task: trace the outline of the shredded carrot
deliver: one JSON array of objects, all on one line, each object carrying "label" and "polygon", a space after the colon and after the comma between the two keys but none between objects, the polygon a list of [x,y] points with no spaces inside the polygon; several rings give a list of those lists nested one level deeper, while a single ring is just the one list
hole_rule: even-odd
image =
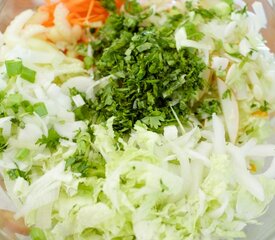
[{"label": "shredded carrot", "polygon": [[257,169],[256,165],[254,163],[250,163],[249,165],[249,169],[252,173],[256,173]]},{"label": "shredded carrot", "polygon": [[252,115],[252,116],[265,118],[268,117],[268,113],[267,112],[259,111],[255,111],[257,112],[253,112]]},{"label": "shredded carrot", "polygon": [[[43,23],[44,26],[49,27],[54,25],[54,12],[56,7],[59,3],[63,3],[67,8],[69,10],[69,14],[67,18],[72,25],[77,24],[81,26],[85,26],[92,22],[96,22],[100,21],[105,22],[109,15],[108,11],[102,6],[99,0],[61,0],[52,2],[52,0],[45,0],[45,4],[39,8],[39,11],[47,12],[49,16],[47,21]],[[124,0],[115,0],[116,5],[119,10],[124,3]]]}]

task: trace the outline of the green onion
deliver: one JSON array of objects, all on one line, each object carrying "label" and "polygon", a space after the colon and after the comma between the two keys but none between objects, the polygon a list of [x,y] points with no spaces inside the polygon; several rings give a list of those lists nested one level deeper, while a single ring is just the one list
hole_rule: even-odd
[{"label": "green onion", "polygon": [[22,68],[21,77],[26,80],[32,83],[36,82],[35,81],[36,73],[35,71],[28,68],[24,66]]},{"label": "green onion", "polygon": [[19,151],[16,155],[16,157],[18,160],[22,160],[26,159],[29,155],[30,154],[30,150],[26,148],[24,148],[20,150]]},{"label": "green onion", "polygon": [[43,231],[39,228],[34,227],[34,228],[31,229],[30,234],[32,240],[47,240],[45,235]]},{"label": "green onion", "polygon": [[47,109],[44,103],[42,102],[41,102],[34,104],[33,108],[35,113],[36,112],[40,117],[46,116],[48,113]]},{"label": "green onion", "polygon": [[5,62],[6,70],[9,77],[12,77],[20,74],[22,70],[22,61],[20,60],[8,60],[6,61]]}]

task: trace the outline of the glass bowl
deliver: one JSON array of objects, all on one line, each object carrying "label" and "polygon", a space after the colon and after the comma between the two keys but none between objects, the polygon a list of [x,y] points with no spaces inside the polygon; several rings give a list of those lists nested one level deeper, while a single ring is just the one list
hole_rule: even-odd
[{"label": "glass bowl", "polygon": [[[248,226],[246,229],[247,236],[247,240],[275,240],[275,198],[270,206],[268,210],[263,216],[258,219],[261,224],[257,225]],[[0,31],[4,31],[7,26],[12,19],[19,13],[24,10],[30,8],[36,8],[44,0],[0,0]],[[269,1],[265,0],[259,0],[262,2],[265,9],[268,21],[268,27],[262,31],[263,34],[271,51],[275,53],[275,2],[273,7],[269,4],[272,0]],[[1,210],[0,213],[0,240],[10,240],[15,238],[11,237],[4,232],[1,228],[1,215]],[[251,4],[255,0],[245,0],[249,5],[250,10],[251,8]],[[1,175],[0,177],[0,187],[1,185]]]}]

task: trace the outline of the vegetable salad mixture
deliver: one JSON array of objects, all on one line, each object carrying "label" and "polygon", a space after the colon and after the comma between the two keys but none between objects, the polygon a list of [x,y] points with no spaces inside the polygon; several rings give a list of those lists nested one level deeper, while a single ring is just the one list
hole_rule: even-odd
[{"label": "vegetable salad mixture", "polygon": [[251,13],[242,0],[180,0],[170,1],[146,0],[135,1],[91,0],[49,1],[36,10],[26,10],[15,18],[0,38],[0,172],[5,182],[0,189],[0,208],[3,213],[14,212],[14,219],[24,219],[21,225],[10,217],[4,224],[5,231],[14,233],[17,239],[52,240],[135,240],[205,240],[245,238],[244,227],[257,222],[257,218],[264,213],[275,194],[275,146],[266,142],[273,131],[270,120],[275,109],[275,58],[266,45],[260,31],[267,23],[261,2],[254,2]]}]

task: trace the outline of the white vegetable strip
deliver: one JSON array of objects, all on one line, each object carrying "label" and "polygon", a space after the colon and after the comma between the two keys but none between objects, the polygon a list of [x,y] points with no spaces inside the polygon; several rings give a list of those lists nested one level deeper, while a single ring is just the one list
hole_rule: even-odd
[{"label": "white vegetable strip", "polygon": [[275,178],[275,158],[274,156],[270,164],[270,165],[266,171],[261,174],[262,175],[268,178]]},{"label": "white vegetable strip", "polygon": [[84,105],[85,103],[85,102],[80,94],[77,95],[73,97],[72,98],[76,106],[76,107],[80,107]]},{"label": "white vegetable strip", "polygon": [[261,2],[260,2],[257,1],[252,4],[252,7],[258,19],[258,20],[262,27],[266,27],[267,21],[267,20],[263,6]]},{"label": "white vegetable strip", "polygon": [[245,187],[248,191],[260,201],[264,201],[265,197],[264,191],[262,186],[255,176],[252,176],[249,172],[246,167],[246,162],[244,157],[240,150],[236,147],[232,145],[228,145],[228,149],[232,156],[232,160],[234,161],[236,176],[241,186]]},{"label": "white vegetable strip", "polygon": [[[221,80],[217,78],[218,90],[220,99],[223,113],[225,122],[226,124],[228,134],[232,143],[236,143],[235,142],[237,138],[239,127],[239,115],[238,104],[235,97],[233,92],[227,88],[226,84]],[[225,97],[224,95],[226,91],[230,91],[229,92],[228,96]]]},{"label": "white vegetable strip", "polygon": [[217,117],[216,114],[213,114],[212,119],[213,117],[213,131],[214,129],[213,144],[214,152],[217,154],[224,154],[225,152],[225,132],[224,127],[220,118]]},{"label": "white vegetable strip", "polygon": [[14,212],[17,210],[16,206],[14,204],[7,194],[2,188],[0,185],[0,209],[9,211]]},{"label": "white vegetable strip", "polygon": [[270,144],[267,144],[263,145],[257,145],[252,148],[248,151],[247,150],[247,155],[249,156],[266,157],[271,156],[275,156],[275,145]]},{"label": "white vegetable strip", "polygon": [[22,29],[29,19],[33,16],[34,12],[35,11],[29,10],[27,10],[23,12],[14,19],[7,28],[4,34],[5,43],[12,44],[16,43],[20,41],[20,33]]}]

